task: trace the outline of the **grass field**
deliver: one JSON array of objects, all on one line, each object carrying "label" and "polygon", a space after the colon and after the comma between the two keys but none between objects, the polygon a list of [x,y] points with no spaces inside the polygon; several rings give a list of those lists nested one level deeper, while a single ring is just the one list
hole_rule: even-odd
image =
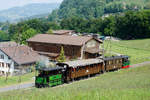
[{"label": "grass field", "polygon": [[[7,78],[3,77],[0,77],[0,87],[3,87],[11,85],[19,84],[19,81],[20,77],[18,76],[14,76],[12,77],[8,77],[8,79],[6,83],[5,80]],[[21,77],[21,83],[27,82],[31,82],[34,80],[32,78],[34,77],[34,73],[31,73],[23,75]],[[0,98],[0,100],[1,100],[1,99]]]},{"label": "grass field", "polygon": [[[150,61],[150,39],[144,39],[142,40],[128,40],[124,41],[112,42],[110,43],[109,41],[105,41],[105,49],[109,50],[107,51],[112,50],[114,52],[130,56],[131,64],[141,63],[142,62],[146,61]],[[109,48],[111,47],[111,49]],[[111,43],[111,46],[110,45]]]},{"label": "grass field", "polygon": [[60,86],[52,88],[39,89],[33,88],[23,90],[19,90],[10,92],[2,93],[0,95],[0,100],[149,100],[150,98],[150,69],[149,65],[137,68],[118,70],[120,71],[106,73],[89,79],[87,80],[82,80],[77,82],[77,81],[70,84],[65,84],[64,86]]}]

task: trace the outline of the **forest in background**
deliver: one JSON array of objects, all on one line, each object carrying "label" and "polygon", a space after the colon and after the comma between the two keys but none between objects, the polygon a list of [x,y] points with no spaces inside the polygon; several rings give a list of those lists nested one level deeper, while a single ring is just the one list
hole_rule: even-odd
[{"label": "forest in background", "polygon": [[58,21],[65,18],[76,17],[81,17],[86,19],[97,18],[102,16],[106,16],[110,14],[119,13],[125,12],[131,10],[136,11],[144,9],[149,9],[150,7],[150,0],[64,0],[60,6],[59,9],[53,11],[49,16],[48,20],[51,21]]},{"label": "forest in background", "polygon": [[[148,6],[150,1],[150,0],[136,0],[132,1],[126,0],[103,0],[103,4],[100,0],[64,0],[61,5],[59,9],[52,12],[47,19],[45,18],[39,18],[26,20],[16,23],[12,24],[8,22],[4,23],[0,23],[0,41],[6,41],[11,40],[19,42],[22,44],[26,44],[26,40],[31,37],[39,33],[45,33],[50,32],[53,30],[64,29],[75,30],[76,32],[85,33],[94,33],[106,36],[112,36],[120,38],[125,40],[132,39],[137,39],[150,38],[150,10],[148,10],[150,6]],[[119,10],[121,6],[111,6],[114,5],[117,4],[125,5],[127,5],[123,7],[124,10]],[[70,13],[77,12],[79,12],[74,7],[75,5],[80,11],[80,13],[76,13],[76,15]],[[110,12],[107,8],[112,7]],[[103,12],[102,13],[101,7],[104,6],[103,8]],[[108,14],[109,12],[109,16],[105,16],[103,15]],[[131,6],[126,6],[128,5],[126,4],[133,5]],[[74,8],[74,11],[72,11],[72,8]],[[59,15],[60,11],[62,13]],[[62,17],[65,15],[66,16],[67,17]],[[100,7],[100,8],[97,8],[97,6]],[[111,13],[116,13],[114,14],[110,14]],[[64,13],[69,14],[67,15]],[[54,17],[55,19],[52,18]]]}]

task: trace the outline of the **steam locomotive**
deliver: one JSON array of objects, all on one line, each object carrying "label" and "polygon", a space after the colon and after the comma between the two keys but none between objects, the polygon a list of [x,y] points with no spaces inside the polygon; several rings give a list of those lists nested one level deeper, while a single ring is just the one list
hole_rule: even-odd
[{"label": "steam locomotive", "polygon": [[38,71],[39,73],[35,80],[35,85],[37,88],[46,87],[51,87],[59,85],[66,83],[68,83],[74,80],[78,79],[82,77],[89,77],[96,74],[101,74],[105,72],[114,71],[119,69],[128,68],[130,67],[130,63],[129,58],[128,56],[121,55],[123,56],[115,56],[100,58],[90,59],[82,60],[78,60],[61,63],[57,63],[55,68],[45,68],[47,67],[39,68]]}]

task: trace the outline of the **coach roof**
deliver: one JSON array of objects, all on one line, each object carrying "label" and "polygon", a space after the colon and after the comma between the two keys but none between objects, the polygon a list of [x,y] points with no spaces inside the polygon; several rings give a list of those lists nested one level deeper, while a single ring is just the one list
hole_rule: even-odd
[{"label": "coach roof", "polygon": [[[76,67],[89,65],[94,64],[102,63],[104,61],[100,59],[95,59],[97,58],[93,59],[88,59],[80,60],[72,61],[64,62],[64,64],[66,64],[70,67]],[[59,65],[59,64],[58,63],[58,65]]]}]

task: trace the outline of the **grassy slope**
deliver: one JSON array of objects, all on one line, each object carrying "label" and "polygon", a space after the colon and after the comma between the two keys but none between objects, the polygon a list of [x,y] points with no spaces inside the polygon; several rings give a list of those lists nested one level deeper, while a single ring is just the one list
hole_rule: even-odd
[{"label": "grassy slope", "polygon": [[[124,41],[114,42],[111,43],[112,45],[112,49],[111,49],[113,52],[116,52],[121,54],[128,55],[132,58],[129,59],[131,59],[131,63],[133,64],[140,63],[146,61],[150,61],[150,39],[145,39],[143,40],[128,40]],[[105,43],[105,49],[106,47],[108,51],[109,49],[110,51],[110,44],[107,40]],[[107,45],[108,43],[108,47]]]},{"label": "grassy slope", "polygon": [[[3,87],[11,85],[19,84],[18,80],[19,82],[19,76],[14,76],[12,77],[8,77],[8,80],[6,84],[5,79],[5,77],[0,77],[0,87]],[[27,82],[31,82],[34,80],[32,78],[34,77],[34,73],[28,73],[30,74],[26,74],[22,76],[21,77],[21,83]]]},{"label": "grassy slope", "polygon": [[38,89],[34,88],[23,90],[15,91],[11,92],[3,93],[0,94],[0,100],[149,100],[150,96],[150,70],[149,64],[149,66],[145,66],[137,68],[120,70],[121,71],[116,72],[112,72],[103,74],[99,76],[92,78],[88,80],[84,80],[67,85],[63,86],[55,87],[56,88]]}]

